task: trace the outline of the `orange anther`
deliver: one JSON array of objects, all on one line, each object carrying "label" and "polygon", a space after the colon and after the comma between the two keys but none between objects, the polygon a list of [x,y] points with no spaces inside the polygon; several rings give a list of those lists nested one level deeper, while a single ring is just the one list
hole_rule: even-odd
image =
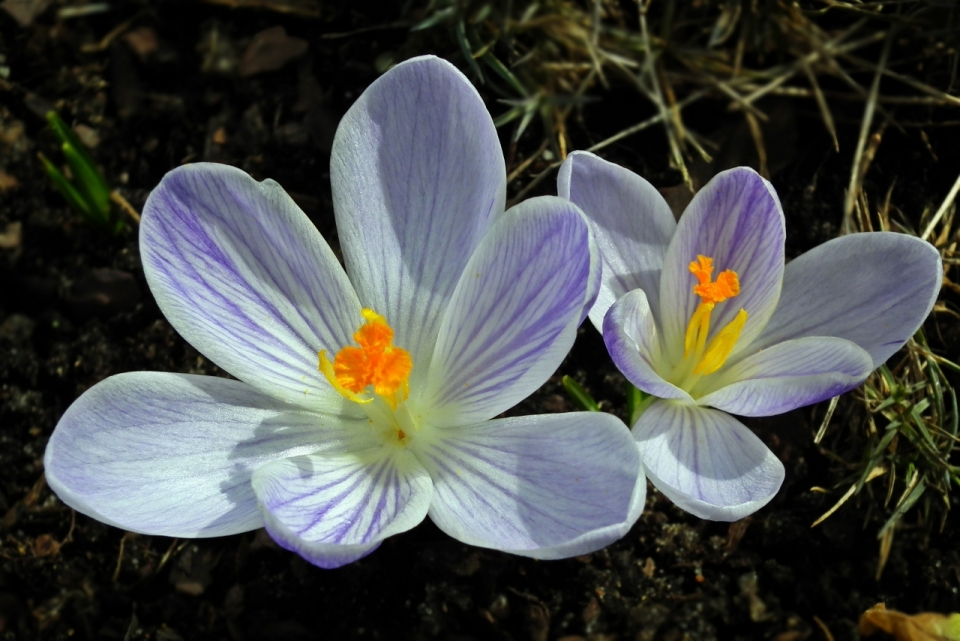
[{"label": "orange anther", "polygon": [[738,275],[733,270],[726,270],[719,274],[716,281],[711,281],[713,266],[713,260],[708,256],[698,255],[698,260],[689,263],[689,270],[697,277],[698,283],[693,289],[694,293],[701,297],[703,304],[718,303],[738,295],[740,290]]},{"label": "orange anther", "polygon": [[710,283],[713,270],[713,262],[712,258],[698,254],[697,261],[690,262],[689,269],[695,276],[701,285]]},{"label": "orange anther", "polygon": [[[359,347],[345,346],[336,355],[331,366],[324,352],[320,354],[320,368],[335,387],[352,395],[359,394],[372,385],[374,392],[395,405],[397,392],[405,388],[413,365],[409,352],[392,344],[394,332],[383,317],[368,309],[363,309],[363,315],[366,321],[353,336]],[[399,400],[406,398],[405,392]]]}]

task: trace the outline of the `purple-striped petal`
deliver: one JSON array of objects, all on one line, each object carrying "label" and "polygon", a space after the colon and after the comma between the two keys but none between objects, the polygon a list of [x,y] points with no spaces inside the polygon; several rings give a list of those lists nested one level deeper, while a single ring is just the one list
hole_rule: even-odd
[{"label": "purple-striped petal", "polygon": [[701,299],[692,292],[697,280],[689,270],[689,264],[702,255],[713,258],[714,280],[722,271],[733,270],[739,275],[740,295],[716,305],[711,318],[711,338],[744,308],[749,315],[733,353],[743,349],[765,326],[779,299],[784,265],[784,219],[779,201],[771,185],[751,169],[742,167],[721,172],[697,193],[681,218],[664,260],[661,282],[660,320],[666,354],[672,362],[678,363],[682,355],[686,328]]},{"label": "purple-striped petal", "polygon": [[344,404],[318,370],[318,350],[337,351],[352,340],[351,335],[362,322],[358,299],[335,255],[303,212],[274,181],[257,182],[241,170],[228,166],[202,163],[180,167],[168,173],[147,200],[140,229],[140,247],[144,270],[151,290],[166,318],[188,342],[226,371],[254,387],[281,400],[329,412]]},{"label": "purple-striped petal", "polygon": [[501,419],[475,425],[441,430],[419,454],[432,473],[435,492],[429,516],[443,531],[466,543],[541,559],[563,558],[595,551],[624,536],[637,519],[644,505],[646,483],[641,470],[637,448],[625,426],[613,416],[600,413],[573,413]]},{"label": "purple-striped petal", "polygon": [[660,275],[664,255],[677,226],[675,219],[666,201],[652,185],[635,173],[587,152],[578,151],[570,154],[560,168],[558,180],[558,194],[578,205],[590,220],[596,239],[602,262],[602,279],[598,297],[589,314],[594,326],[602,333],[603,317],[616,300],[633,289],[643,289],[655,317],[659,314]]},{"label": "purple-striped petal", "polygon": [[349,421],[302,410],[281,403],[241,382],[219,378],[152,372],[135,372],[112,376],[91,388],[69,407],[49,440],[44,460],[47,483],[66,504],[87,515],[117,527],[142,533],[179,537],[219,536],[261,528],[262,521],[251,484],[253,470],[268,462],[301,453],[328,450],[336,451],[362,438],[366,421]]},{"label": "purple-striped petal", "polygon": [[554,372],[572,346],[590,290],[592,254],[589,225],[575,205],[556,197],[540,197],[520,203],[496,223],[471,259],[443,318],[426,389],[417,402],[422,408],[429,408],[431,423],[445,427],[479,422],[494,417],[532,393]]},{"label": "purple-striped petal", "polygon": [[602,266],[601,259],[595,236],[592,232],[589,236],[588,244],[590,259],[590,270],[587,282],[586,294],[579,318],[578,327],[584,322],[595,305],[600,293],[602,282]]},{"label": "purple-striped petal", "polygon": [[261,504],[266,529],[273,539],[283,547],[300,555],[312,564],[325,568],[339,567],[369,554],[387,537],[409,530],[421,522],[426,515],[431,500],[432,486],[428,473],[407,450],[383,445],[362,451],[338,455],[307,455],[277,461],[257,469],[253,477],[253,487]]},{"label": "purple-striped petal", "polygon": [[758,437],[741,423],[724,412],[670,401],[657,401],[643,413],[632,430],[640,445],[641,457],[648,477],[659,490],[681,508],[701,518],[719,521],[735,521],[753,513],[768,503],[778,491],[784,478],[784,466]]},{"label": "purple-striped petal", "polygon": [[373,83],[343,117],[336,135],[331,156],[331,181],[339,235],[347,269],[364,305],[385,316],[396,331],[396,344],[411,352],[415,367],[411,381],[414,388],[430,360],[443,312],[471,255],[495,218],[503,213],[506,181],[502,151],[492,119],[475,89],[453,65],[434,57],[420,57],[401,63]]},{"label": "purple-striped petal", "polygon": [[693,399],[686,391],[665,380],[661,374],[665,367],[659,333],[645,294],[642,290],[637,289],[624,295],[609,308],[604,321],[603,337],[609,354],[615,365],[634,386],[656,397],[682,400],[692,403]]},{"label": "purple-striped petal", "polygon": [[873,369],[873,361],[868,353],[851,341],[829,337],[808,337],[778,344],[754,354],[723,370],[711,384],[716,391],[705,390],[705,394],[696,400],[698,404],[745,416],[766,416],[779,414],[833,397],[857,387]]},{"label": "purple-striped petal", "polygon": [[903,345],[921,325],[934,305],[943,277],[940,253],[931,245],[914,237],[890,232],[855,233],[832,240],[806,253],[787,265],[780,304],[767,326],[750,349],[762,349],[786,340],[808,336],[834,336],[852,341],[871,354],[875,368],[880,365]]}]

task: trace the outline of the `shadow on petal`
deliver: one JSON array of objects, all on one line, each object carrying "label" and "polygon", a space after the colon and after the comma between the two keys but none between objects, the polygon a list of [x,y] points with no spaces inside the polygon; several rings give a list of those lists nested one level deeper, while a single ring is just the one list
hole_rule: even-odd
[{"label": "shadow on petal", "polygon": [[189,538],[227,535],[257,528],[263,525],[250,482],[252,471],[268,462],[298,454],[346,446],[357,422],[333,416],[327,417],[285,404],[259,392],[242,382],[212,377],[152,372],[134,372],[112,376],[90,389],[67,410],[49,441],[44,460],[49,485],[68,506],[104,522],[136,532]]}]

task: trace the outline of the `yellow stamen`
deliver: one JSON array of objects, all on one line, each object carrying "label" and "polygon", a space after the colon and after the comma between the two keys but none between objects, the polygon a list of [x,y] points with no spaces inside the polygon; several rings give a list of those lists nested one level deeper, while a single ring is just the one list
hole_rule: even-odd
[{"label": "yellow stamen", "polygon": [[365,403],[374,399],[359,395],[372,386],[374,393],[388,402],[393,409],[409,395],[409,377],[413,364],[409,352],[392,344],[394,332],[384,317],[369,309],[363,309],[361,313],[366,321],[352,337],[360,347],[344,346],[331,362],[324,351],[319,352],[319,369],[335,389],[351,401]]},{"label": "yellow stamen", "polygon": [[700,303],[694,313],[689,324],[685,335],[684,356],[685,358],[689,356],[691,352],[696,353],[701,352],[706,342],[706,338],[709,332],[709,326],[711,311],[715,305],[711,303]]},{"label": "yellow stamen", "polygon": [[712,340],[706,350],[703,357],[694,370],[694,374],[703,375],[714,373],[724,364],[731,353],[740,335],[748,317],[748,313],[742,308],[735,318],[722,329]]},{"label": "yellow stamen", "polygon": [[698,281],[692,291],[702,299],[689,322],[684,339],[684,358],[693,358],[697,364],[692,373],[698,375],[705,375],[717,371],[725,362],[731,353],[748,317],[747,311],[741,309],[736,318],[720,331],[707,346],[706,341],[709,334],[711,313],[716,304],[737,296],[740,292],[740,285],[737,273],[731,270],[725,270],[718,275],[716,281],[712,280],[713,268],[713,259],[707,256],[698,255],[697,260],[690,263],[688,268]]}]

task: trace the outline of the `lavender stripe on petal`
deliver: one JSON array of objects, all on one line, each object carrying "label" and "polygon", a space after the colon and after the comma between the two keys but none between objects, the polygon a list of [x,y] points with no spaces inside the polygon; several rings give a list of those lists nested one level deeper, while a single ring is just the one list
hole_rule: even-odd
[{"label": "lavender stripe on petal", "polygon": [[617,367],[632,384],[644,391],[660,398],[671,398],[693,403],[688,392],[665,380],[658,372],[663,370],[663,360],[658,332],[644,292],[638,289],[628,293],[610,307],[604,321],[603,338],[609,354]]},{"label": "lavender stripe on petal", "polygon": [[[276,183],[268,181],[257,185],[241,172],[226,167],[218,168],[224,175],[207,175],[208,165],[194,165],[184,174],[182,184],[173,179],[180,175],[171,171],[170,195],[180,202],[190,202],[190,209],[177,209],[169,197],[165,199],[167,207],[180,215],[166,225],[167,242],[189,246],[191,239],[198,244],[196,256],[211,260],[231,276],[240,287],[236,294],[250,296],[279,321],[290,323],[292,313],[297,319],[298,337],[307,344],[316,336],[331,336],[331,342],[320,347],[333,349],[343,344],[355,329],[355,318],[343,316],[340,310],[349,309],[355,299],[329,247],[316,232],[306,235],[304,231],[313,231],[311,224]],[[293,226],[270,224],[280,210],[297,219]],[[268,299],[264,294],[269,291],[279,291],[285,294],[283,313],[276,306],[277,301]],[[257,284],[253,286],[248,275],[240,274],[240,265],[257,266]],[[229,217],[219,208],[220,204],[234,203]],[[247,216],[235,216],[234,209],[249,211]],[[208,191],[208,196],[198,201],[196,195]],[[227,248],[232,248],[234,256],[226,256]],[[197,208],[203,210],[204,216],[195,215]],[[219,231],[220,237],[215,239],[210,233]]]},{"label": "lavender stripe on petal", "polygon": [[778,414],[827,399],[853,389],[861,383],[874,368],[869,354],[851,341],[829,337],[808,337],[778,344],[747,357],[725,370],[714,384],[716,390],[708,393],[707,389],[697,403],[744,416],[764,416]]}]

